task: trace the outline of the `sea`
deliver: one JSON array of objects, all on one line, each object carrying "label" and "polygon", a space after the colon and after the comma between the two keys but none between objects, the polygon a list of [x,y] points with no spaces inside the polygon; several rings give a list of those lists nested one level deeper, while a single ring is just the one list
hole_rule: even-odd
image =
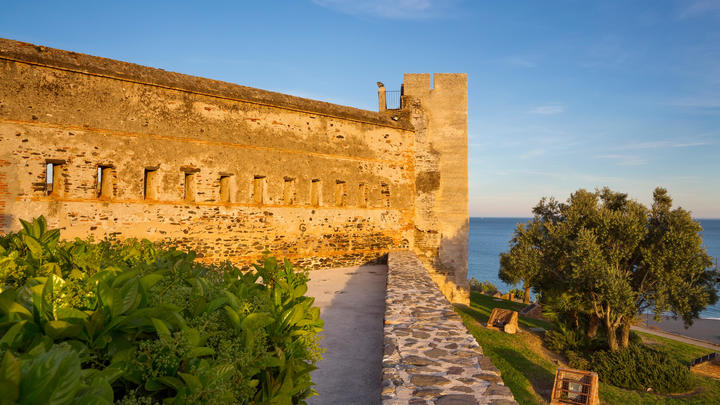
[{"label": "sea", "polygon": [[[504,292],[511,288],[521,286],[512,286],[503,282],[498,278],[499,262],[499,253],[508,251],[508,244],[518,223],[527,223],[531,218],[496,218],[474,217],[470,219],[469,236],[469,261],[468,278],[473,277],[480,281],[490,281]],[[697,219],[703,229],[702,236],[704,245],[709,255],[715,259],[720,256],[720,219]],[[712,319],[720,319],[720,301],[714,305],[707,308],[701,313],[701,318]]]}]

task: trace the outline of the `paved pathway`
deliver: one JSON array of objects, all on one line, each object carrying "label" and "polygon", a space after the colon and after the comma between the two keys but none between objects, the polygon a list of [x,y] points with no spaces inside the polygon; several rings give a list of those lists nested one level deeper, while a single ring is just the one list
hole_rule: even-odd
[{"label": "paved pathway", "polygon": [[720,347],[720,320],[716,319],[696,319],[690,327],[686,329],[684,323],[681,319],[665,318],[659,322],[655,321],[651,315],[644,315],[642,320],[644,324],[643,327],[660,331],[671,334],[678,335],[710,343]]},{"label": "paved pathway", "polygon": [[380,403],[381,387],[381,366],[383,351],[383,318],[385,307],[385,286],[387,267],[382,265],[311,271],[308,294],[316,298],[315,305],[321,307],[321,317],[326,321],[321,344],[326,350],[316,370],[311,374],[319,395],[308,399],[308,405],[375,405]]},{"label": "paved pathway", "polygon": [[653,329],[642,327],[636,326],[632,326],[631,330],[642,332],[670,339],[715,351],[720,351],[720,345],[715,344],[700,340],[689,337],[679,335],[672,333],[665,332],[657,329]]}]

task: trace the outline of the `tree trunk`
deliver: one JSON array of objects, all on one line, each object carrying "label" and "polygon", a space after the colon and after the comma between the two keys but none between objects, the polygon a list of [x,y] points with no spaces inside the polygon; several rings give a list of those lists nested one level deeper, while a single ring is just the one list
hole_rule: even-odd
[{"label": "tree trunk", "polygon": [[577,311],[573,311],[574,327],[575,330],[577,330],[580,328],[579,321],[579,316]]},{"label": "tree trunk", "polygon": [[629,337],[631,324],[631,320],[626,318],[627,319],[623,319],[623,321],[621,325],[621,334],[620,345],[623,349],[629,346]]},{"label": "tree trunk", "polygon": [[589,338],[593,338],[597,336],[597,334],[600,324],[600,319],[593,313],[592,312],[589,316],[589,323],[587,333],[587,337]]},{"label": "tree trunk", "polygon": [[614,352],[619,350],[619,348],[617,338],[617,331],[618,327],[617,326],[613,326],[606,323],[607,335],[608,342],[610,350],[610,351]]},{"label": "tree trunk", "polygon": [[528,286],[524,287],[524,296],[523,303],[527,305],[528,304],[530,303],[530,287],[526,287]]}]

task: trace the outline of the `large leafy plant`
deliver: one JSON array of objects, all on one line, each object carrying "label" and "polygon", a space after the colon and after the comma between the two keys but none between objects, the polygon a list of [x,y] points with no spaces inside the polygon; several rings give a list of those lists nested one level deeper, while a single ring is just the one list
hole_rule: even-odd
[{"label": "large leafy plant", "polygon": [[281,265],[271,256],[245,273],[230,264],[208,265],[196,263],[194,254],[156,246],[148,241],[61,241],[58,230],[48,230],[43,217],[30,222],[22,221],[23,230],[0,238],[0,403],[74,403],[225,403],[298,404],[314,393],[309,374],[321,354],[316,339],[323,324],[312,298],[307,296],[307,273],[295,271],[287,260]]}]

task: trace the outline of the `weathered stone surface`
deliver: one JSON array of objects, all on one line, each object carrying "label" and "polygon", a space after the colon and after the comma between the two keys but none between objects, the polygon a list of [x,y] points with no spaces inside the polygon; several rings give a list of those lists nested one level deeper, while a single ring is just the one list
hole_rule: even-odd
[{"label": "weathered stone surface", "polygon": [[[209,262],[231,261],[246,268],[269,251],[305,268],[329,268],[384,261],[390,249],[415,249],[426,261],[447,265],[448,286],[466,282],[467,214],[467,82],[466,74],[438,74],[434,91],[417,87],[417,75],[407,75],[407,102],[401,110],[378,112],[354,108],[0,38],[0,235],[20,229],[18,218],[30,219],[44,214],[50,227],[62,229],[62,238],[86,237],[143,238],[198,252],[198,260]],[[417,316],[433,317],[424,307]],[[432,123],[422,125],[432,113]]]},{"label": "weathered stone surface", "polygon": [[467,278],[468,202],[467,176],[468,156],[467,124],[467,76],[460,74],[437,74],[432,75],[426,74],[405,74],[403,88],[403,104],[416,131],[415,144],[415,179],[417,198],[415,204],[415,250],[444,295],[452,302],[469,304],[469,287]]},{"label": "weathered stone surface", "polygon": [[450,383],[448,379],[440,376],[430,375],[412,375],[410,381],[414,385],[420,387],[424,387],[444,385]]},{"label": "weathered stone surface", "polygon": [[413,394],[416,397],[429,398],[427,397],[435,398],[441,395],[442,391],[441,389],[420,389],[414,391]]},{"label": "weathered stone surface", "polygon": [[461,367],[450,367],[447,369],[447,373],[450,374],[461,374],[463,373],[465,369]]},{"label": "weathered stone surface", "polygon": [[499,396],[503,396],[512,395],[512,394],[509,388],[503,385],[499,385],[498,383],[494,383],[487,389],[486,394],[488,395]]},{"label": "weathered stone surface", "polygon": [[392,377],[394,382],[383,385],[395,387],[395,391],[391,393],[384,391],[383,405],[403,405],[412,404],[414,400],[426,401],[431,398],[430,402],[417,402],[448,405],[457,404],[488,404],[495,400],[504,399],[514,403],[513,397],[508,389],[503,390],[496,388],[488,392],[488,387],[504,387],[498,371],[486,357],[482,355],[482,350],[428,274],[426,269],[413,253],[398,251],[389,253],[384,335],[386,348],[390,341],[395,348],[391,355],[384,356],[384,379]]},{"label": "weathered stone surface", "polygon": [[[447,351],[439,349],[434,349],[423,352],[423,354],[431,358],[435,358],[447,355]],[[456,351],[456,355],[458,355],[457,353]]]},{"label": "weathered stone surface", "polygon": [[439,363],[430,359],[423,357],[415,355],[410,355],[403,358],[403,362],[407,364],[414,365],[422,366],[433,365],[438,365]]},{"label": "weathered stone surface", "polygon": [[440,397],[435,401],[435,405],[477,405],[478,401],[474,397],[470,395],[456,394],[451,394]]}]

